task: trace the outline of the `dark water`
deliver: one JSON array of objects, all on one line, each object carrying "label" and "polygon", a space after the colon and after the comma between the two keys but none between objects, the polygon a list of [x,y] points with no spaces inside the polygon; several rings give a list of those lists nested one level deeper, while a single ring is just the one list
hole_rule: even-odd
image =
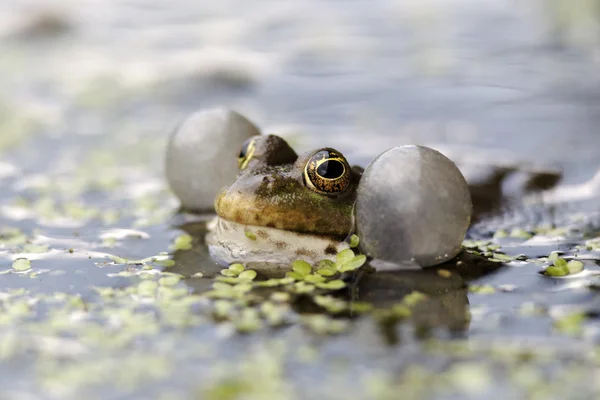
[{"label": "dark water", "polygon": [[[467,253],[447,265],[421,272],[383,272],[345,276],[349,286],[317,305],[314,294],[293,293],[288,300],[270,298],[273,289],[219,301],[206,297],[221,269],[205,255],[202,224],[180,225],[176,202],[161,176],[166,134],[190,111],[214,105],[234,106],[268,132],[282,133],[298,149],[329,144],[344,152],[351,162],[365,165],[378,153],[394,145],[417,142],[438,148],[459,162],[526,165],[562,170],[563,186],[587,181],[600,167],[599,100],[594,11],[569,11],[552,1],[517,6],[513,1],[455,2],[253,2],[223,1],[213,4],[181,1],[164,5],[138,1],[64,3],[4,2],[0,7],[0,355],[2,398],[264,398],[397,398],[398,392],[407,398],[597,398],[598,291],[592,287],[599,272],[597,247],[593,241],[598,232],[596,200],[557,206],[514,207],[493,217],[484,216],[470,232],[469,239],[490,241],[476,244],[483,257]],[[584,260],[584,272],[561,279],[540,274],[553,250]],[[193,236],[191,250],[173,249],[174,240],[185,231]],[[498,229],[536,231],[532,239],[513,231],[513,237],[499,238]],[[31,259],[31,270],[14,271],[13,259]],[[494,252],[521,258],[503,263],[489,260]],[[175,264],[142,259],[168,252]]]}]

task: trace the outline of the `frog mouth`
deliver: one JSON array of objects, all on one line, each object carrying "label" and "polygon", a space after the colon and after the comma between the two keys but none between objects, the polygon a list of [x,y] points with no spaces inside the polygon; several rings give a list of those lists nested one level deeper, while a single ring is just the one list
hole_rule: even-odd
[{"label": "frog mouth", "polygon": [[336,253],[349,247],[348,243],[335,238],[268,227],[247,225],[217,217],[208,224],[209,230],[206,240],[211,257],[217,262],[223,265],[228,265],[235,262],[247,263],[251,262],[278,265],[287,265],[296,260],[302,260],[315,264],[324,259],[335,260]]}]

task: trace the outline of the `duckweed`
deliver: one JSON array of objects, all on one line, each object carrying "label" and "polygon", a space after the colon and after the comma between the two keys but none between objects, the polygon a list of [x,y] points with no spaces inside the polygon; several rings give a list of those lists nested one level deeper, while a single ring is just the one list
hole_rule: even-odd
[{"label": "duckweed", "polygon": [[569,274],[575,274],[580,272],[583,271],[584,267],[584,263],[578,260],[571,260],[567,263],[567,267],[569,271]]},{"label": "duckweed", "polygon": [[339,290],[346,287],[346,285],[344,281],[340,280],[330,280],[332,281],[316,283],[316,285],[315,286],[321,289],[334,290]]},{"label": "duckweed", "polygon": [[245,281],[251,281],[255,279],[257,275],[257,272],[253,270],[247,270],[243,271],[239,274],[238,279]]},{"label": "duckweed", "polygon": [[176,238],[172,246],[172,249],[178,251],[184,251],[192,249],[192,243],[193,239],[191,235],[187,234],[182,234]]},{"label": "duckweed", "polygon": [[159,285],[164,286],[174,286],[178,284],[180,280],[180,277],[176,275],[170,275],[160,278],[158,281]]},{"label": "duckweed", "polygon": [[147,297],[152,297],[154,296],[159,285],[158,282],[150,280],[145,280],[141,282],[140,282],[137,287],[137,291],[140,296]]},{"label": "duckweed", "polygon": [[556,329],[562,333],[570,335],[580,335],[583,331],[583,324],[586,317],[584,313],[577,312],[569,314],[555,321],[554,325]]},{"label": "duckweed", "polygon": [[574,273],[581,272],[583,269],[583,262],[573,260],[570,269],[569,264],[564,258],[554,257],[554,261],[553,265],[546,268],[544,272],[546,275],[556,277],[565,276]]},{"label": "duckweed", "polygon": [[469,291],[473,293],[484,294],[492,294],[496,293],[496,289],[493,286],[489,285],[470,285],[469,287]]},{"label": "duckweed", "polygon": [[28,261],[30,260],[24,258],[20,258],[20,259],[15,260],[12,265],[12,268],[16,271],[26,271],[30,269],[31,269],[31,261]]},{"label": "duckweed", "polygon": [[235,263],[235,264],[230,265],[228,269],[234,273],[236,274],[236,276],[243,272],[245,270],[245,266],[244,265],[239,263]]},{"label": "duckweed", "polygon": [[308,262],[301,260],[297,260],[293,262],[292,267],[293,271],[300,276],[305,276],[311,273],[312,269],[312,267]]},{"label": "duckweed", "polygon": [[366,261],[366,256],[364,255],[357,255],[348,260],[344,261],[338,268],[339,272],[346,272],[353,271],[361,267]]}]

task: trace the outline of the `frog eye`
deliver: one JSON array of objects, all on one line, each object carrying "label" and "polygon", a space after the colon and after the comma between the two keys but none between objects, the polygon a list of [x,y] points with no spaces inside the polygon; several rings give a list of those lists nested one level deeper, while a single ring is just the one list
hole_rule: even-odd
[{"label": "frog eye", "polygon": [[332,149],[324,149],[318,151],[310,157],[304,168],[304,180],[306,185],[314,191],[324,194],[337,194],[343,192],[349,185],[351,178],[351,170],[344,156],[340,153]]},{"label": "frog eye", "polygon": [[238,156],[238,165],[240,170],[244,170],[247,166],[249,162],[252,158],[254,154],[256,146],[256,138],[248,138],[244,143],[241,148],[240,152]]}]

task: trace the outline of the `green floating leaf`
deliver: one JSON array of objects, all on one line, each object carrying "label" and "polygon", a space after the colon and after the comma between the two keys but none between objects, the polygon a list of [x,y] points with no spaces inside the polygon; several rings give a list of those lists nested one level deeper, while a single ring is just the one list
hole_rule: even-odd
[{"label": "green floating leaf", "polygon": [[188,234],[182,234],[176,238],[174,243],[172,247],[174,250],[178,250],[182,251],[189,250],[192,248],[192,237]]},{"label": "green floating leaf", "polygon": [[154,296],[159,284],[155,281],[146,280],[139,283],[137,289],[138,294],[145,297],[150,297]]},{"label": "green floating leaf", "polygon": [[23,246],[23,251],[26,253],[43,253],[48,252],[49,248],[49,246],[44,244],[44,245],[31,244],[27,244]]},{"label": "green floating leaf", "polygon": [[405,305],[409,306],[413,306],[418,303],[427,299],[427,295],[421,292],[417,291],[414,291],[404,297],[403,302]]},{"label": "green floating leaf", "polygon": [[257,238],[255,234],[251,231],[250,230],[246,230],[245,233],[245,235],[248,239],[253,240],[257,240]]},{"label": "green floating leaf", "polygon": [[584,267],[584,263],[578,260],[572,260],[567,263],[567,267],[569,271],[569,274],[575,274],[580,272],[583,271]]},{"label": "green floating leaf", "polygon": [[239,283],[239,281],[238,277],[232,277],[220,276],[216,276],[214,279],[219,282],[222,282],[234,285],[238,283]]},{"label": "green floating leaf", "polygon": [[406,318],[411,316],[412,314],[412,310],[411,312],[410,308],[403,304],[398,304],[393,306],[391,310],[394,317],[401,318]]},{"label": "green floating leaf", "polygon": [[337,290],[344,288],[347,285],[341,280],[333,280],[328,282],[318,283],[316,285],[317,287],[322,289]]},{"label": "green floating leaf", "polygon": [[321,268],[316,271],[316,273],[322,276],[329,277],[335,275],[337,272],[338,271],[334,268],[336,267],[327,267],[325,268]]},{"label": "green floating leaf", "polygon": [[305,276],[304,281],[310,283],[317,283],[324,282],[325,280],[325,278],[323,276],[315,274],[311,275],[309,275]]},{"label": "green floating leaf", "polygon": [[244,293],[249,292],[251,289],[252,291],[252,286],[250,283],[246,282],[242,282],[235,285],[232,289],[237,292]]},{"label": "green floating leaf", "polygon": [[584,313],[574,313],[566,316],[560,319],[555,322],[555,327],[561,332],[566,334],[575,335],[580,335],[583,331],[583,324],[585,320],[586,316]]},{"label": "green floating leaf", "polygon": [[529,232],[521,228],[514,228],[510,233],[510,237],[517,238],[525,239],[529,239],[534,236]]},{"label": "green floating leaf", "polygon": [[171,267],[175,265],[175,261],[171,259],[163,259],[161,260],[156,260],[155,263],[160,266],[167,267]]},{"label": "green floating leaf", "polygon": [[308,262],[301,260],[297,260],[292,263],[292,267],[293,271],[302,276],[305,276],[311,273],[312,267]]},{"label": "green floating leaf", "polygon": [[213,282],[212,286],[214,290],[221,291],[228,291],[233,289],[233,287],[229,284],[221,282]]},{"label": "green floating leaf", "polygon": [[343,272],[352,271],[357,269],[361,267],[366,261],[366,256],[364,255],[357,255],[339,267],[339,272]]},{"label": "green floating leaf", "polygon": [[295,292],[300,294],[313,292],[315,290],[315,286],[311,285],[312,284],[307,284],[304,282],[297,282],[294,286],[294,288]]},{"label": "green floating leaf", "polygon": [[512,256],[507,255],[502,253],[493,253],[493,258],[500,261],[505,262],[509,262],[514,260],[515,258]]},{"label": "green floating leaf", "polygon": [[500,238],[504,238],[508,237],[508,232],[505,232],[507,231],[501,229],[501,230],[496,231],[493,237],[497,239]]},{"label": "green floating leaf", "polygon": [[245,270],[239,274],[238,279],[247,281],[251,281],[255,279],[257,275],[257,272],[253,270]]},{"label": "green floating leaf", "polygon": [[338,320],[330,318],[325,315],[316,314],[318,315],[306,315],[301,318],[301,323],[315,333],[321,335],[334,334],[338,334],[344,332],[348,327],[348,322],[343,320]]},{"label": "green floating leaf", "polygon": [[20,258],[20,259],[15,260],[12,265],[12,268],[16,271],[26,271],[30,269],[31,269],[31,261],[28,261],[30,260],[24,258]]},{"label": "green floating leaf", "polygon": [[554,266],[558,268],[567,269],[567,265],[568,265],[567,261],[563,258],[557,258],[554,262]]},{"label": "green floating leaf", "polygon": [[239,263],[233,263],[235,264],[231,264],[228,269],[231,271],[232,271],[237,275],[241,273],[245,270],[245,266],[243,264]]},{"label": "green floating leaf", "polygon": [[555,261],[559,258],[559,253],[555,251],[554,251],[552,252],[551,252],[548,258],[549,260],[554,262]]},{"label": "green floating leaf", "polygon": [[335,262],[334,262],[331,260],[327,259],[323,259],[318,263],[318,267],[321,268],[335,268]]},{"label": "green floating leaf", "polygon": [[224,269],[219,272],[224,276],[229,277],[237,277],[238,273],[235,272],[229,269]]},{"label": "green floating leaf", "polygon": [[271,300],[275,301],[276,302],[289,302],[290,300],[290,294],[286,292],[275,292],[271,294]]},{"label": "green floating leaf", "polygon": [[496,290],[493,286],[489,285],[470,285],[469,287],[469,291],[474,293],[483,294],[493,294],[497,291]]},{"label": "green floating leaf", "polygon": [[351,260],[355,256],[353,250],[351,249],[346,249],[336,254],[336,261],[335,263],[338,267]]},{"label": "green floating leaf", "polygon": [[313,299],[316,304],[324,308],[329,312],[334,313],[338,313],[343,311],[347,309],[348,307],[347,303],[344,301],[336,298],[332,296],[320,296],[316,295]]},{"label": "green floating leaf", "polygon": [[[294,280],[302,281],[304,279],[304,275],[298,273],[294,271],[290,271],[286,273],[286,277],[290,278]],[[268,281],[272,281],[271,279]]]},{"label": "green floating leaf", "polygon": [[180,277],[176,275],[171,275],[160,278],[158,282],[161,286],[173,286],[178,284],[180,280]]},{"label": "green floating leaf", "polygon": [[213,308],[214,306],[213,311],[216,316],[222,318],[227,317],[229,313],[233,310],[234,306],[234,305],[231,301],[223,300],[216,300],[214,303]]},{"label": "green floating leaf", "polygon": [[350,238],[350,245],[349,243],[350,248],[355,248],[359,246],[360,241],[359,237],[355,234],[352,234]]},{"label": "green floating leaf", "polygon": [[545,269],[544,273],[549,276],[564,276],[569,274],[569,273],[568,269],[561,268],[554,266],[550,266]]}]

